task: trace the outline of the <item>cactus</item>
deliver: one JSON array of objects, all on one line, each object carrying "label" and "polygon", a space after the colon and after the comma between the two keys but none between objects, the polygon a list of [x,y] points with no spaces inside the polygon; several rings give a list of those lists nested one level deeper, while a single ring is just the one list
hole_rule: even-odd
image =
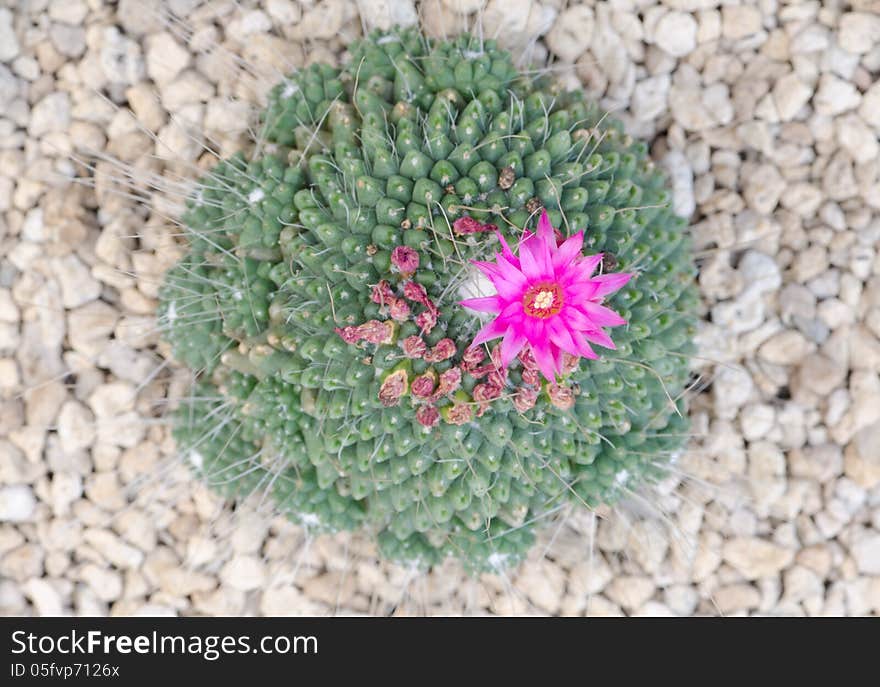
[{"label": "cactus", "polygon": [[[160,296],[160,319],[175,357],[196,372],[197,382],[175,415],[175,440],[198,474],[228,497],[260,492],[289,517],[315,533],[368,528],[389,559],[428,567],[451,555],[473,570],[498,569],[525,556],[542,521],[570,505],[591,508],[610,503],[663,476],[687,432],[684,402],[697,303],[686,222],[672,213],[665,180],[647,156],[647,148],[578,92],[563,91],[551,79],[520,74],[494,42],[463,36],[453,41],[431,41],[408,29],[372,35],[352,45],[345,68],[313,65],[274,87],[262,117],[262,133],[250,159],[240,154],[221,162],[198,183],[182,219],[189,236],[189,254],[167,274]],[[527,347],[503,366],[498,345],[469,346],[487,319],[459,302],[488,293],[471,261],[492,259],[502,238],[515,243],[524,229],[536,231],[543,211],[561,240],[583,229],[585,254],[601,256],[601,271],[623,270],[636,276],[605,302],[628,323],[614,329],[614,346],[596,359],[559,359],[558,377],[539,374]]]}]

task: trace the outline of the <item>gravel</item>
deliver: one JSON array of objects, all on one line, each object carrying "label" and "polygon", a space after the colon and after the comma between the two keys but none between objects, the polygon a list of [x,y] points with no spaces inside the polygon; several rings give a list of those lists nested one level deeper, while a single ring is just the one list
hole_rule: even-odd
[{"label": "gravel", "polygon": [[[880,11],[875,3],[800,3],[645,0],[569,3],[558,0],[275,0],[231,2],[158,0],[43,0],[0,9],[0,613],[11,615],[423,614],[706,615],[880,615],[880,254]],[[553,60],[556,76],[587,91],[623,119],[630,132],[651,140],[654,158],[671,174],[677,213],[690,218],[704,304],[691,404],[694,438],[672,474],[646,498],[595,514],[575,513],[549,526],[528,562],[506,574],[470,578],[452,561],[428,575],[378,561],[372,544],[360,534],[312,539],[255,499],[233,509],[193,478],[177,458],[162,416],[169,399],[186,390],[189,374],[166,362],[153,315],[159,276],[180,255],[166,217],[178,210],[178,197],[150,192],[150,179],[169,186],[208,161],[203,144],[227,154],[241,146],[252,104],[280,72],[321,60],[337,62],[353,37],[392,24],[420,24],[427,34],[442,37],[476,25],[511,49],[523,65]],[[183,13],[188,26],[162,22],[159,8]],[[132,165],[133,187],[119,183],[123,170],[105,155]],[[256,65],[248,75],[235,66],[240,56]]]}]

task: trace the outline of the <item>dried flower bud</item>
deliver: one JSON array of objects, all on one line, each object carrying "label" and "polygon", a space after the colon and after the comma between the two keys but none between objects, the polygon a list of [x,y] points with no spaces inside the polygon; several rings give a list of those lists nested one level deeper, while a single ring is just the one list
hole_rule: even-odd
[{"label": "dried flower bud", "polygon": [[408,385],[408,378],[406,370],[400,369],[388,375],[382,383],[378,395],[379,399],[383,406],[388,407],[394,406],[398,404],[402,396],[407,393]]},{"label": "dried flower bud", "polygon": [[455,425],[462,425],[472,420],[473,415],[473,411],[470,405],[466,403],[455,403],[454,405],[444,408],[444,418],[447,423]]},{"label": "dried flower bud", "polygon": [[418,408],[416,412],[416,419],[422,426],[430,428],[434,427],[439,424],[440,418],[440,414],[436,407],[432,405],[423,405]]},{"label": "dried flower bud", "polygon": [[435,387],[435,375],[429,372],[427,372],[414,378],[411,385],[411,391],[414,397],[425,399],[432,397]]},{"label": "dried flower bud", "polygon": [[401,346],[403,350],[404,354],[407,358],[417,359],[422,357],[427,350],[427,345],[419,336],[414,335],[405,338],[401,342]]},{"label": "dried flower bud", "polygon": [[439,341],[424,357],[427,362],[441,362],[454,356],[457,350],[455,344],[451,338],[444,338]]},{"label": "dried flower bud", "polygon": [[514,395],[512,400],[514,406],[521,414],[533,408],[537,400],[538,395],[538,391],[536,388],[524,387],[520,387]]},{"label": "dried flower bud", "polygon": [[567,410],[573,407],[575,400],[574,394],[571,387],[560,385],[556,383],[550,383],[547,387],[548,396],[553,406],[562,410]]},{"label": "dried flower bud", "polygon": [[412,248],[408,246],[397,246],[392,250],[391,257],[391,262],[403,276],[409,277],[418,269],[420,261],[418,253]]}]

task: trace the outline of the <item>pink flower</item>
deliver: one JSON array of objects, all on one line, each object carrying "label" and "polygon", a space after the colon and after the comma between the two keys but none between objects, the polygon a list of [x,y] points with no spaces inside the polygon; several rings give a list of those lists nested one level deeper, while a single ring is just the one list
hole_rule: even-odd
[{"label": "pink flower", "polygon": [[420,261],[418,253],[413,248],[406,246],[397,246],[392,251],[390,259],[392,263],[403,276],[410,276],[418,269]]},{"label": "pink flower", "polygon": [[494,262],[473,261],[475,265],[491,280],[497,295],[464,300],[460,304],[473,310],[495,313],[496,317],[480,330],[471,347],[502,336],[500,362],[505,369],[525,345],[529,344],[536,363],[542,374],[552,382],[561,371],[565,351],[577,357],[597,359],[590,342],[613,349],[615,345],[603,328],[626,324],[625,320],[612,310],[600,304],[604,297],[625,285],[633,275],[624,272],[592,276],[603,255],[582,256],[583,230],[557,245],[548,216],[545,211],[540,218],[537,234],[525,231],[518,245],[519,255],[515,255],[500,233],[495,233],[503,246]]}]

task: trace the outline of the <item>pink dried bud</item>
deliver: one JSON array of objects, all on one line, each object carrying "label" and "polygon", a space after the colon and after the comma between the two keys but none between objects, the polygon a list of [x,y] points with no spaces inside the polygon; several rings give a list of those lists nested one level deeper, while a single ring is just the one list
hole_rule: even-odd
[{"label": "pink dried bud", "polygon": [[359,326],[358,327],[360,337],[374,344],[387,344],[392,342],[394,333],[394,322],[388,321],[371,320]]},{"label": "pink dried bud", "polygon": [[391,255],[391,262],[403,276],[410,276],[418,269],[420,261],[418,253],[412,248],[408,246],[398,246],[393,249]]},{"label": "pink dried bud", "polygon": [[417,335],[413,335],[402,340],[401,344],[404,354],[407,358],[417,359],[422,357],[427,350],[427,346],[423,340]]},{"label": "pink dried bud", "polygon": [[388,303],[389,313],[394,320],[401,321],[406,321],[409,317],[411,313],[410,307],[404,299],[400,298],[394,298]]},{"label": "pink dried bud", "polygon": [[536,387],[540,385],[540,371],[536,368],[527,368],[522,371],[522,379],[524,384],[530,385]]},{"label": "pink dried bud", "polygon": [[444,418],[447,423],[457,425],[462,425],[470,421],[473,416],[473,411],[470,405],[466,403],[455,403],[454,405],[444,408]]},{"label": "pink dried bud", "polygon": [[436,399],[456,391],[460,386],[462,376],[460,368],[454,367],[447,370],[440,375],[438,387],[434,395]]},{"label": "pink dried bud", "polygon": [[378,395],[380,401],[385,407],[389,407],[397,405],[401,397],[407,392],[408,384],[408,378],[406,370],[400,369],[389,374],[381,384]]},{"label": "pink dried bud", "polygon": [[454,356],[456,352],[456,347],[454,342],[449,338],[443,338],[424,357],[427,362],[441,362]]},{"label": "pink dried bud", "polygon": [[518,357],[525,369],[538,369],[538,366],[535,360],[530,345],[525,345],[518,355]]},{"label": "pink dried bud", "polygon": [[394,292],[386,280],[381,280],[371,288],[371,301],[380,305],[385,305],[395,298]]},{"label": "pink dried bud", "polygon": [[563,352],[561,368],[561,374],[568,374],[575,371],[579,365],[580,358],[567,352]]},{"label": "pink dried bud", "polygon": [[486,355],[484,349],[480,346],[468,348],[463,354],[461,366],[467,371],[473,370],[485,359]]},{"label": "pink dried bud", "polygon": [[439,424],[440,418],[440,414],[436,407],[432,405],[422,405],[416,412],[416,420],[425,427],[431,428]]},{"label": "pink dried bud", "polygon": [[575,400],[574,394],[571,387],[560,385],[556,383],[549,383],[547,389],[548,395],[553,406],[562,410],[567,410],[573,407]]},{"label": "pink dried bud", "polygon": [[515,407],[521,414],[533,408],[536,402],[538,394],[538,390],[536,388],[520,387],[514,395],[512,400]]},{"label": "pink dried bud", "polygon": [[335,328],[334,330],[346,343],[351,344],[357,343],[362,338],[359,327],[353,326],[347,326],[343,328]]},{"label": "pink dried bud", "polygon": [[414,397],[426,399],[431,397],[434,391],[435,385],[435,379],[433,375],[429,373],[421,374],[413,380],[411,386],[411,391]]},{"label": "pink dried bud", "polygon": [[473,390],[473,397],[475,401],[479,402],[477,416],[481,417],[489,407],[491,401],[496,399],[501,395],[502,387],[491,383],[484,383],[475,386]]},{"label": "pink dried bud", "polygon": [[437,323],[437,315],[429,310],[425,310],[416,317],[415,322],[422,332],[426,334],[430,332]]},{"label": "pink dried bud", "polygon": [[404,290],[403,292],[405,297],[417,303],[424,304],[428,301],[427,291],[423,285],[413,281],[407,281],[404,285]]},{"label": "pink dried bud", "polygon": [[495,230],[495,226],[490,224],[483,224],[472,217],[468,216],[464,216],[457,219],[453,222],[453,230],[456,234],[463,235]]},{"label": "pink dried bud", "polygon": [[495,369],[493,364],[489,363],[490,364],[483,365],[470,370],[469,371],[470,375],[476,379],[481,379],[487,375]]},{"label": "pink dried bud", "polygon": [[489,373],[486,382],[502,388],[506,385],[507,381],[507,375],[506,370],[500,370],[496,369]]}]

